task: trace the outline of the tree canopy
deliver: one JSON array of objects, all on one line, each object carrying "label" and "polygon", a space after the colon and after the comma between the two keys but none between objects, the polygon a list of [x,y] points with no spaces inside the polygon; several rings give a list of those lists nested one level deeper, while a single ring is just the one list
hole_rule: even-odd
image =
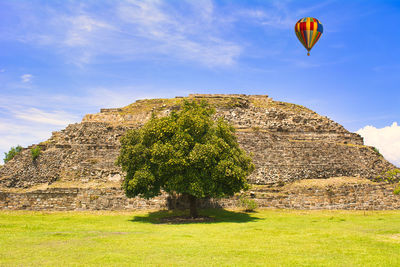
[{"label": "tree canopy", "polygon": [[158,117],[154,115],[142,128],[128,131],[121,139],[121,149],[117,162],[127,174],[122,185],[128,197],[140,196],[145,198],[149,198],[159,195],[162,189],[168,193],[186,194],[189,198],[191,217],[197,216],[196,199],[202,198],[231,196],[235,193],[248,188],[247,177],[254,169],[251,159],[244,150],[240,148],[234,133],[235,129],[222,118],[214,119],[215,110],[205,102],[198,103],[194,101],[190,102],[185,100],[178,112],[173,111],[167,117]]},{"label": "tree canopy", "polygon": [[5,156],[3,160],[5,164],[6,163],[12,159],[19,153],[21,152],[23,148],[19,145],[15,147],[11,147],[9,151],[9,152],[4,152]]}]

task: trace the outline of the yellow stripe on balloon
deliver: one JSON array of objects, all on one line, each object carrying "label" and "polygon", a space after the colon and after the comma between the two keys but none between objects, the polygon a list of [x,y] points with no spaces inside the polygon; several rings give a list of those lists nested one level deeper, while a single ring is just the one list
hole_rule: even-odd
[{"label": "yellow stripe on balloon", "polygon": [[310,49],[311,47],[310,48],[311,42],[310,38],[311,32],[310,33],[311,28],[310,30],[311,26],[310,28],[311,24],[309,16],[307,19],[306,26],[307,42],[308,40],[307,44],[307,48]]},{"label": "yellow stripe on balloon", "polygon": [[312,36],[310,44],[310,48],[312,48],[313,44],[315,43],[315,39],[317,35],[318,31],[317,32],[318,23],[316,22],[314,22],[313,32],[313,36]]}]

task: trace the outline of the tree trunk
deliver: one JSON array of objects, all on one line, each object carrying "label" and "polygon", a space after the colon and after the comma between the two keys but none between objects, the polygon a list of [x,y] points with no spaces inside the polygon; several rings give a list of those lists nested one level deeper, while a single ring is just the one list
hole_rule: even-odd
[{"label": "tree trunk", "polygon": [[188,198],[189,198],[190,206],[190,217],[195,218],[199,217],[198,216],[197,204],[196,201],[197,203],[197,198],[195,196],[189,195]]}]

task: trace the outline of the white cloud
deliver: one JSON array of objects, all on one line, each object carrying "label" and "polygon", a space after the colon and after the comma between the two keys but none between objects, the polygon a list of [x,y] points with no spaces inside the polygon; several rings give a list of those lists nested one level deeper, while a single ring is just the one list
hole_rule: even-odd
[{"label": "white cloud", "polygon": [[22,76],[21,74],[21,78],[20,76],[22,82],[24,83],[28,83],[31,82],[31,81],[33,77],[33,75],[29,74],[23,74]]},{"label": "white cloud", "polygon": [[379,149],[380,152],[384,155],[386,159],[398,166],[400,166],[400,127],[397,122],[393,122],[392,126],[387,126],[383,128],[376,128],[373,126],[366,126],[363,128],[358,130],[357,133],[361,135],[364,139],[365,144],[370,146],[374,146]]}]

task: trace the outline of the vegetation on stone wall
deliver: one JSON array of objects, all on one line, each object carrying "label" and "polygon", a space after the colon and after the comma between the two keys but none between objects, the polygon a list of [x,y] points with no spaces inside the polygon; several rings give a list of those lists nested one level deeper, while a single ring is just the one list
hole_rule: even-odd
[{"label": "vegetation on stone wall", "polygon": [[393,193],[397,195],[400,194],[400,169],[394,168],[396,169],[392,169],[386,172],[385,172],[376,178],[376,181],[381,181],[391,183],[398,183],[398,185],[396,189],[395,189]]},{"label": "vegetation on stone wall", "polygon": [[145,112],[156,112],[164,109],[173,107],[174,106],[178,106],[182,103],[182,98],[174,98],[170,99],[148,99],[138,100],[135,102],[129,105],[122,108],[118,113],[122,115],[131,114],[139,114]]},{"label": "vegetation on stone wall", "polygon": [[31,152],[32,160],[35,161],[39,156],[41,152],[41,148],[38,146],[31,148]]},{"label": "vegetation on stone wall", "polygon": [[[175,109],[179,108],[186,99],[178,97],[179,98],[165,99],[149,99],[137,100],[136,102],[122,108],[118,113],[121,115],[133,114],[131,115],[139,114],[145,112],[151,112],[156,113],[163,110],[168,109]],[[215,98],[211,97],[207,98],[198,97],[194,97],[190,100],[199,103],[202,101],[207,100],[208,104],[212,107],[224,108],[228,108],[243,107],[248,105],[248,101],[237,97],[227,97]]]},{"label": "vegetation on stone wall", "polygon": [[256,201],[245,196],[241,196],[239,200],[240,206],[247,212],[251,212],[256,211],[254,210],[258,208],[258,205]]},{"label": "vegetation on stone wall", "polygon": [[12,159],[19,153],[22,151],[22,147],[19,145],[15,146],[17,147],[11,147],[9,151],[5,153],[4,163],[6,163]]},{"label": "vegetation on stone wall", "polygon": [[379,156],[383,156],[382,155],[378,149],[376,147],[372,147],[373,151],[379,155]]},{"label": "vegetation on stone wall", "polygon": [[385,172],[377,177],[376,180],[378,181],[382,181],[392,183],[399,182],[400,180],[400,169],[395,168]]},{"label": "vegetation on stone wall", "polygon": [[235,193],[248,188],[247,177],[254,169],[251,159],[244,150],[240,148],[234,133],[235,129],[222,118],[215,121],[212,116],[216,111],[205,101],[198,103],[194,101],[190,102],[185,100],[180,111],[172,113],[168,116],[159,118],[154,115],[142,128],[131,130],[121,139],[121,148],[117,163],[127,173],[123,183],[123,187],[128,197],[138,196],[149,198],[159,195],[162,189],[168,193],[186,194],[190,202],[190,217],[197,217],[197,210],[196,203],[198,198],[206,198],[231,196]]},{"label": "vegetation on stone wall", "polygon": [[274,108],[294,113],[303,113],[301,112],[307,113],[311,113],[315,114],[315,112],[301,105],[279,101],[273,101],[269,100],[266,98],[253,98],[252,97],[251,102],[255,107],[264,108]]},{"label": "vegetation on stone wall", "polygon": [[395,190],[393,192],[394,194],[399,195],[400,193],[400,183]]}]

